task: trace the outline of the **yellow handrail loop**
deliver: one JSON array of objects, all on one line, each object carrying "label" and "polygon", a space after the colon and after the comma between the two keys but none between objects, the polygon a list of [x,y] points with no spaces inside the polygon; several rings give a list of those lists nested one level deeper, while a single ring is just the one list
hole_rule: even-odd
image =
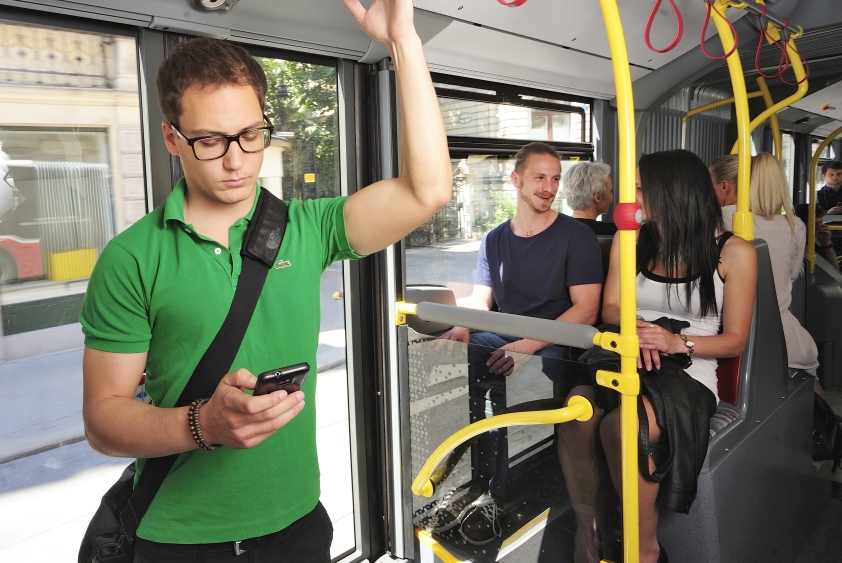
[{"label": "yellow handrail loop", "polygon": [[586,398],[579,396],[571,396],[568,402],[568,406],[559,409],[513,413],[498,415],[472,423],[453,434],[434,450],[420,470],[410,488],[414,494],[426,497],[430,497],[435,491],[435,485],[431,479],[437,467],[447,458],[449,453],[465,442],[485,432],[505,427],[512,426],[539,424],[558,424],[575,420],[584,421],[589,420],[593,415],[593,406]]}]

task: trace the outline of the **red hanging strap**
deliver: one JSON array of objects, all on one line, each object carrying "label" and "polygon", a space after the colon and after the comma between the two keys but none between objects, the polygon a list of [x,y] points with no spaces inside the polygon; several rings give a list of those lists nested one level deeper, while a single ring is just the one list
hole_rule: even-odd
[{"label": "red hanging strap", "polygon": [[[700,39],[700,45],[702,53],[708,58],[712,60],[722,60],[726,59],[735,52],[738,44],[739,43],[737,31],[731,22],[713,6],[713,0],[706,1],[707,7],[707,14],[702,29]],[[734,40],[734,44],[731,50],[727,53],[721,56],[714,56],[709,54],[706,50],[704,45],[706,32],[711,16],[712,11],[727,22],[733,34]]]},{"label": "red hanging strap", "polygon": [[[798,86],[808,79],[810,74],[810,67],[808,62],[806,58],[798,51],[798,54],[802,61],[804,65],[805,69],[805,74],[803,78],[794,82],[790,82],[784,79],[782,75],[779,77],[782,83],[791,86]],[[787,40],[784,44],[784,49],[786,49],[788,44]],[[788,51],[786,56],[789,57]]]},{"label": "red hanging strap", "polygon": [[659,53],[665,53],[675,48],[681,40],[683,35],[683,20],[680,13],[673,0],[668,0],[676,17],[677,23],[677,32],[673,41],[666,47],[662,49],[657,49],[651,44],[650,37],[651,29],[658,10],[661,4],[662,0],[657,0],[650,14],[646,25],[644,39],[648,48],[653,51]]},{"label": "red hanging strap", "polygon": [[[768,20],[766,17],[767,9],[765,5],[762,5],[763,11],[760,15],[754,16],[758,19],[759,31],[759,41],[756,52],[755,59],[755,67],[759,75],[767,79],[773,79],[781,77],[789,67],[789,56],[784,42],[772,40],[766,30],[768,25]],[[761,70],[760,59],[763,46],[767,39],[781,51],[781,56],[777,68],[776,74],[766,74]]]},{"label": "red hanging strap", "polygon": [[524,4],[527,0],[513,0],[509,1],[503,0],[498,0],[499,3],[505,6],[512,7],[518,7]]},{"label": "red hanging strap", "polygon": [[[789,82],[783,78],[783,74],[780,77],[781,82],[787,85],[794,86],[798,86],[808,79],[810,72],[810,67],[806,58],[799,52],[797,52],[805,67],[805,75],[802,79],[795,82]],[[783,28],[778,28],[783,39],[782,43],[787,56],[787,60],[789,61],[789,54],[787,50],[790,38],[789,35],[789,22],[787,18],[783,18],[785,22]]]}]

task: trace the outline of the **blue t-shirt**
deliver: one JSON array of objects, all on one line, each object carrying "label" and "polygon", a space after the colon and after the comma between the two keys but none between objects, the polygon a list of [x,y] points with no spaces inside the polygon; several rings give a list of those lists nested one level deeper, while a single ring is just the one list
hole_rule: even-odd
[{"label": "blue t-shirt", "polygon": [[475,284],[492,287],[492,293],[500,312],[546,319],[556,319],[573,305],[568,290],[570,286],[603,283],[602,253],[595,235],[587,226],[568,216],[559,214],[554,222],[544,231],[532,237],[520,237],[513,234],[509,220],[498,226],[483,238],[478,255],[478,262]]}]

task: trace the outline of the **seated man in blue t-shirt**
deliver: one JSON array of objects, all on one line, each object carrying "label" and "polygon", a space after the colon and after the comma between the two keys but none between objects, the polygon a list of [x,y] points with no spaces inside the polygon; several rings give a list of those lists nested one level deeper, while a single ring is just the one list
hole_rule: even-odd
[{"label": "seated man in blue t-shirt", "polygon": [[[518,194],[516,216],[493,229],[483,240],[478,255],[477,271],[469,307],[490,310],[495,302],[500,312],[581,324],[593,324],[597,321],[603,278],[601,250],[594,234],[585,224],[551,210],[551,205],[558,191],[561,174],[559,157],[553,148],[543,143],[530,143],[518,153],[511,177]],[[509,352],[542,356],[542,371],[552,380],[556,396],[567,396],[573,387],[587,382],[579,371],[571,368],[568,347],[487,332],[470,333],[465,327],[454,327],[442,337],[471,344],[468,355],[472,422],[485,417],[486,401],[490,401],[495,415],[505,410],[505,377],[512,373],[515,364]],[[458,524],[460,533],[470,543],[480,545],[492,541],[502,533],[500,505],[512,500],[506,493],[506,475],[508,460],[505,430],[484,434],[478,441],[478,452],[497,452],[496,463],[486,455],[474,455],[474,479],[481,483],[489,481],[490,491],[472,502],[460,501],[464,506],[440,506],[435,531],[443,531]]]}]

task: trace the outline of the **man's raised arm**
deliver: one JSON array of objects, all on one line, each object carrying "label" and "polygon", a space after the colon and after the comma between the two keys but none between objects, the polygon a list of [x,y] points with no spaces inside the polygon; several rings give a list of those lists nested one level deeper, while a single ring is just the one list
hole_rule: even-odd
[{"label": "man's raised arm", "polygon": [[411,0],[374,0],[367,11],[358,0],[343,0],[363,30],[373,39],[384,43],[389,49],[395,69],[398,93],[402,110],[401,147],[401,169],[399,178],[382,180],[354,194],[345,205],[346,232],[354,252],[365,255],[378,251],[398,241],[425,221],[450,201],[452,188],[452,173],[445,131],[441,113],[423,53],[422,45],[413,25],[413,6]]}]

